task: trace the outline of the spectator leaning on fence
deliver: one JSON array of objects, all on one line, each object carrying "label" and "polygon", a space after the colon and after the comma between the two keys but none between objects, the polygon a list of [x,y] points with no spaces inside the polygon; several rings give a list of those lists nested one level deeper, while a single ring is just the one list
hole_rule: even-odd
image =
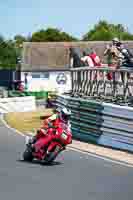
[{"label": "spectator leaning on fence", "polygon": [[[86,65],[90,67],[101,67],[102,66],[101,61],[99,57],[93,49],[91,49],[87,48],[83,53],[84,56],[80,59],[86,64],[84,65]],[[102,74],[103,73],[98,72],[100,73],[94,72],[93,73],[93,78],[95,79],[99,77],[97,76],[98,74],[101,78]]]},{"label": "spectator leaning on fence", "polygon": [[[103,66],[102,65],[100,57],[97,55],[95,50],[91,49],[90,53],[89,54],[89,55],[93,62],[94,66],[94,67],[98,68]],[[94,79],[104,78],[103,77],[103,73],[99,71],[100,72],[95,72],[94,75]]]},{"label": "spectator leaning on fence", "polygon": [[99,57],[96,53],[97,52],[92,49],[90,49],[90,53],[88,55],[92,60],[95,67],[101,67],[102,63],[101,65],[101,61]]},{"label": "spectator leaning on fence", "polygon": [[83,57],[81,57],[81,59],[87,66],[92,67],[100,67],[101,65],[101,61],[99,57],[93,49],[91,49],[87,48],[87,49],[83,51]]},{"label": "spectator leaning on fence", "polygon": [[83,57],[81,57],[81,61],[85,63],[84,64],[85,66],[94,67],[94,63],[92,59],[89,55],[90,50],[88,53],[88,50],[84,50],[83,53]]}]

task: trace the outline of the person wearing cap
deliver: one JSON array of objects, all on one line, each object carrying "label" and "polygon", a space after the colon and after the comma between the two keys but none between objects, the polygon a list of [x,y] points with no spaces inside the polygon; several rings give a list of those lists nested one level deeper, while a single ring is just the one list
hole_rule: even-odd
[{"label": "person wearing cap", "polygon": [[104,52],[104,56],[107,56],[107,62],[108,66],[113,66],[117,64],[118,63],[118,59],[119,55],[120,52],[118,47],[120,46],[118,45],[122,45],[121,44],[118,38],[113,38],[112,40],[112,44],[106,46],[106,48]]},{"label": "person wearing cap", "polygon": [[[112,44],[106,46],[106,48],[104,52],[104,56],[107,56],[107,63],[109,67],[114,67],[112,68],[117,69],[119,65],[119,58],[120,52],[119,47],[121,44],[119,39],[117,38],[113,38],[112,40]],[[111,80],[112,78],[112,73],[108,73],[107,76],[108,80]]]}]

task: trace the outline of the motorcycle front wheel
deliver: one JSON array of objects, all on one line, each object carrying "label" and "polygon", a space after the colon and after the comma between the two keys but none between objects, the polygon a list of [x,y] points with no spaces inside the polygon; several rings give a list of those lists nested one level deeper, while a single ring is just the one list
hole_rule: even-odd
[{"label": "motorcycle front wheel", "polygon": [[48,154],[46,155],[45,160],[47,163],[51,163],[55,160],[58,155],[62,150],[59,146],[56,146],[56,148],[54,148],[54,150]]},{"label": "motorcycle front wheel", "polygon": [[31,162],[33,160],[32,151],[28,148],[27,147],[23,154],[23,158],[25,162],[26,161]]}]

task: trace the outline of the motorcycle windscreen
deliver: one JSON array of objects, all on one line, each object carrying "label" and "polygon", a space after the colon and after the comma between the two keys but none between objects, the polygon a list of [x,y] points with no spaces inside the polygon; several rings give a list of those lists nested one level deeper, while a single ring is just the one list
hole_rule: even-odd
[{"label": "motorcycle windscreen", "polygon": [[32,136],[25,136],[25,145],[27,145],[32,138]]}]

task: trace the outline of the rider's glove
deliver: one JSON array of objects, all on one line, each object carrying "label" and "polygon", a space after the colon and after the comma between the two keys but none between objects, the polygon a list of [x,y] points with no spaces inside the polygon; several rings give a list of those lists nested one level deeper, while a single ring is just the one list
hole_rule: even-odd
[{"label": "rider's glove", "polygon": [[49,121],[48,126],[50,128],[57,129],[57,127],[52,125]]}]

